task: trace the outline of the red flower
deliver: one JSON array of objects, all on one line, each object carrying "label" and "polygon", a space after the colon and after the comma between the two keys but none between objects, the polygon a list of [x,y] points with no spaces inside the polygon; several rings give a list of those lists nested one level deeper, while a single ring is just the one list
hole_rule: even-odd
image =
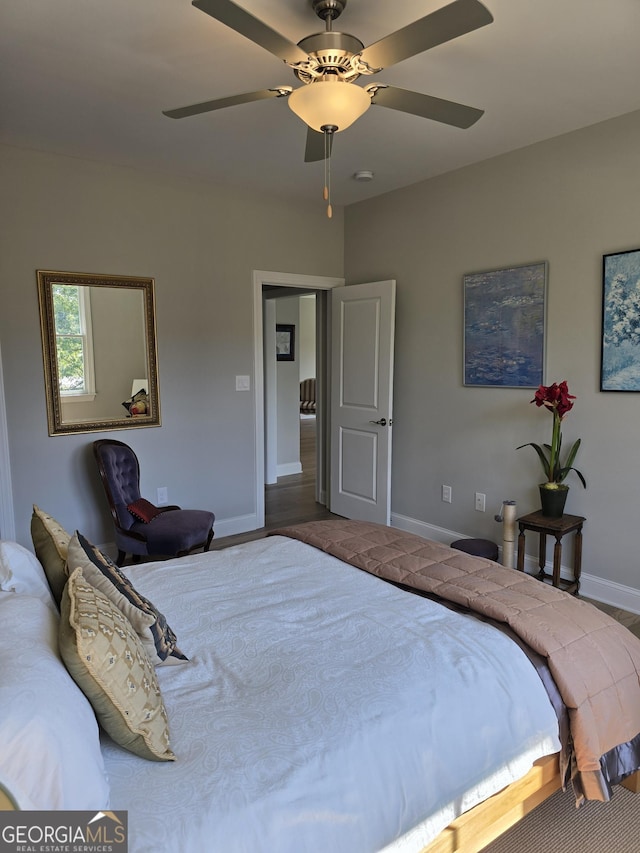
[{"label": "red flower", "polygon": [[538,407],[544,406],[552,412],[556,412],[560,420],[573,408],[573,404],[572,400],[576,399],[574,395],[569,394],[567,382],[563,380],[560,384],[554,383],[549,386],[540,386],[536,392],[534,398],[531,402],[535,402]]},{"label": "red flower", "polygon": [[540,445],[535,443],[530,443],[518,447],[532,446],[540,459],[547,481],[547,487],[556,487],[562,483],[570,471],[574,471],[586,489],[586,483],[582,474],[572,465],[582,440],[577,439],[573,444],[563,464],[561,461],[562,443],[561,422],[566,414],[573,408],[573,401],[577,398],[569,393],[567,382],[563,381],[549,386],[539,386],[531,403],[535,403],[539,407],[545,406],[551,413],[553,420],[551,444]]}]

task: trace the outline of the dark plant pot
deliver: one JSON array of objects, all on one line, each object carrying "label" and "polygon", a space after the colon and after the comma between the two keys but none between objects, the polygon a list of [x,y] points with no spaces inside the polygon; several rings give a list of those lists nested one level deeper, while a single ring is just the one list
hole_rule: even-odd
[{"label": "dark plant pot", "polygon": [[558,518],[563,515],[566,501],[569,489],[568,485],[560,485],[554,489],[550,489],[541,484],[539,487],[542,513],[545,517]]}]

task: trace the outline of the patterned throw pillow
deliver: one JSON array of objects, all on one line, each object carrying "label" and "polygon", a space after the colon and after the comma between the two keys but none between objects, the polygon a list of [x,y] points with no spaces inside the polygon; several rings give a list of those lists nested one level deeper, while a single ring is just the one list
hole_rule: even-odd
[{"label": "patterned throw pillow", "polygon": [[144,523],[150,523],[157,515],[161,514],[162,511],[146,499],[141,498],[127,506],[127,510],[138,520]]},{"label": "patterned throw pillow", "polygon": [[73,571],[63,592],[59,636],[60,653],[69,672],[93,707],[99,722],[112,739],[131,752],[150,760],[171,761],[176,759],[170,748],[167,715],[154,669],[136,633],[120,609],[84,579],[81,567]]},{"label": "patterned throw pillow", "polygon": [[77,531],[69,542],[67,559],[68,573],[80,566],[83,570],[84,578],[103,594],[123,612],[137,633],[149,658],[153,664],[177,664],[189,660],[178,647],[176,635],[167,623],[165,616],[147,599],[136,590],[131,582],[110,558],[90,543]]},{"label": "patterned throw pillow", "polygon": [[43,567],[55,601],[59,606],[64,586],[67,580],[66,561],[68,544],[71,538],[69,533],[54,519],[34,504],[31,522],[31,535],[36,555]]}]

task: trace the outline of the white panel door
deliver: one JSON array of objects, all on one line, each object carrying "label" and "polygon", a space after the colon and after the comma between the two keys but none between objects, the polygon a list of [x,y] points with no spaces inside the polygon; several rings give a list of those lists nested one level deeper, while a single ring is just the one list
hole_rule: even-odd
[{"label": "white panel door", "polygon": [[390,513],[394,334],[395,316],[395,281],[385,281],[337,288],[332,291],[331,446],[331,483],[330,508],[332,512],[348,518],[390,524]]}]

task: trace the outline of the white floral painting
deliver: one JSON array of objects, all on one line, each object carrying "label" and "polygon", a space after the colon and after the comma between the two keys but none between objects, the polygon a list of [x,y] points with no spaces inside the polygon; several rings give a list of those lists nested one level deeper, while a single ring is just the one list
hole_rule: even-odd
[{"label": "white floral painting", "polygon": [[603,256],[603,301],[601,383],[601,391],[640,391],[640,250],[631,250],[626,252],[608,254]]}]

